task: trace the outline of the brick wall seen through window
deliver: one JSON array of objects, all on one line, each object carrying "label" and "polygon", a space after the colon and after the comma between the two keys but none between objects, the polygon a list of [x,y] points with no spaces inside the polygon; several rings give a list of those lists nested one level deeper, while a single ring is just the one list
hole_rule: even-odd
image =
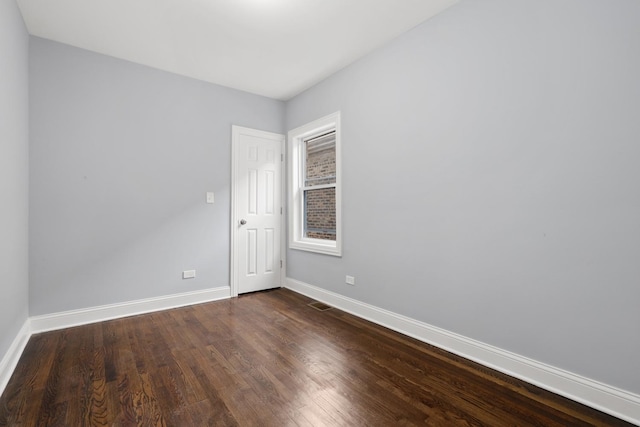
[{"label": "brick wall seen through window", "polygon": [[[305,223],[305,237],[327,240],[336,240],[336,199],[335,195],[336,167],[335,132],[331,134],[305,141],[306,150],[305,167],[305,185],[306,189],[304,193]],[[314,189],[315,185],[321,188]]]}]

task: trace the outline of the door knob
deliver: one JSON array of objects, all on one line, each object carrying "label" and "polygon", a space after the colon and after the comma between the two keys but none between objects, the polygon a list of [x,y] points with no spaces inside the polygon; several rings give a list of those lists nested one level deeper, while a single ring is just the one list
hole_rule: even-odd
[{"label": "door knob", "polygon": [[240,225],[244,225],[248,222],[244,219],[241,219],[240,221]]}]

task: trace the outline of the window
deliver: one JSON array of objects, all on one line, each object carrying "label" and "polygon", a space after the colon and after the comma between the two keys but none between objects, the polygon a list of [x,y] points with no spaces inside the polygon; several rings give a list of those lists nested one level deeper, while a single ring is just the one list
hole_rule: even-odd
[{"label": "window", "polygon": [[340,113],[338,112],[293,130],[289,132],[290,186],[289,221],[289,248],[304,250],[339,256],[341,255],[340,162]]}]

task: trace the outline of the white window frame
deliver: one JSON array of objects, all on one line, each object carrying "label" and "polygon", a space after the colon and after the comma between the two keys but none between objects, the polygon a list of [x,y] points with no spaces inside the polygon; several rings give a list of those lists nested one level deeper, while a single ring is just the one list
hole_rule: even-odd
[{"label": "white window frame", "polygon": [[[288,132],[289,184],[289,213],[288,218],[289,248],[336,256],[342,256],[341,207],[341,144],[340,111],[327,116],[292,130]],[[336,199],[336,241],[304,237],[304,202],[303,198],[304,174],[304,158],[305,146],[304,141],[312,137],[326,133],[335,129],[336,171],[335,195]]]}]

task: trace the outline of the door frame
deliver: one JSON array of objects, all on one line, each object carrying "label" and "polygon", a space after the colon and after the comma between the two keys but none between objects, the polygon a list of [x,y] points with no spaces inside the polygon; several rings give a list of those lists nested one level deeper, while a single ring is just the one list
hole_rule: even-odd
[{"label": "door frame", "polygon": [[237,261],[239,258],[236,252],[238,247],[236,243],[239,234],[237,225],[240,219],[237,213],[238,187],[237,189],[236,174],[238,171],[238,160],[237,149],[239,136],[244,133],[260,137],[266,137],[270,138],[281,139],[281,166],[280,170],[281,192],[280,244],[281,257],[280,286],[284,286],[286,275],[286,205],[288,201],[286,190],[286,135],[236,125],[232,125],[231,152],[231,227],[230,242],[230,297],[238,297],[239,285],[239,278]]}]

